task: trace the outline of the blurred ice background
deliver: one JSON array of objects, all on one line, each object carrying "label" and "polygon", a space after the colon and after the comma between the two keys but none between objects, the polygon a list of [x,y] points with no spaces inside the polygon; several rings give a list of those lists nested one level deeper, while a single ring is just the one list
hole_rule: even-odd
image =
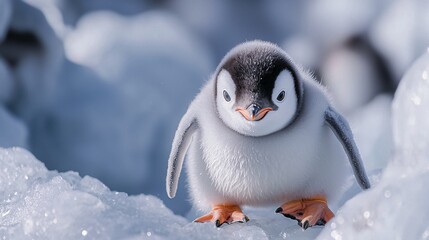
[{"label": "blurred ice background", "polygon": [[[136,211],[137,205],[153,204],[141,211],[162,205],[158,198],[176,214],[186,216],[190,209],[184,176],[178,194],[173,201],[166,197],[164,183],[167,160],[173,135],[178,122],[190,102],[226,52],[237,44],[247,40],[260,39],[275,42],[306,68],[312,71],[331,93],[336,106],[349,119],[368,171],[375,180],[393,158],[392,163],[382,178],[380,185],[390,186],[392,175],[402,174],[398,163],[413,158],[414,149],[400,147],[423,144],[411,140],[416,135],[428,132],[427,125],[418,124],[427,108],[413,109],[400,103],[409,100],[422,104],[429,90],[408,96],[405,89],[395,102],[395,130],[393,134],[391,106],[394,92],[406,70],[429,47],[429,2],[417,0],[347,1],[341,0],[289,1],[275,0],[261,1],[121,0],[0,0],[0,147],[25,147],[50,170],[73,171],[99,179],[111,190],[134,194],[146,193],[130,199],[125,196],[116,197],[95,179],[88,177],[81,178],[75,174],[48,172],[40,163],[31,163],[29,168],[41,174],[43,180],[35,185],[18,185],[7,188],[4,183],[14,182],[8,177],[0,182],[2,202],[0,210],[4,218],[8,208],[3,199],[19,202],[25,198],[38,198],[30,187],[39,185],[48,189],[54,180],[53,189],[65,187],[71,191],[89,192],[114,212],[105,213],[103,208],[94,215],[124,214],[126,221],[132,216],[137,223],[121,230],[134,234],[116,233],[101,230],[101,226],[110,222],[98,222],[100,236],[120,237],[148,237],[147,232],[156,231],[141,226],[143,219],[126,211]],[[274,223],[272,228],[257,219],[246,231],[232,225],[229,231],[236,237],[245,237],[247,230],[260,237],[306,239],[316,237],[320,229],[312,230],[304,236],[293,226],[274,233],[272,229],[282,229],[282,223]],[[22,159],[34,157],[22,150],[15,154],[12,150],[2,150],[0,169],[17,169],[13,174],[28,176],[20,163]],[[160,215],[173,221],[172,231],[158,231],[159,236],[169,237],[178,228],[183,232],[178,235],[185,239],[186,232],[198,231],[187,225],[185,220],[167,209]],[[19,231],[7,226],[19,226],[30,231],[35,223],[15,216],[10,224],[0,223],[0,232],[20,238]],[[376,203],[369,201],[361,209],[346,206],[344,221],[356,211],[373,213]],[[365,201],[387,191],[380,186],[365,196],[358,195],[355,201]],[[323,236],[335,238],[353,230],[345,229],[334,233],[325,231]],[[356,194],[356,186],[349,184],[350,191],[344,196],[344,202]],[[34,218],[48,210],[49,204],[39,211],[29,208]],[[113,205],[104,201],[123,201],[124,207]],[[53,190],[46,197],[64,194],[61,190]],[[147,222],[149,227],[161,220],[152,213],[153,222]],[[426,129],[410,128],[407,122],[413,122]],[[370,217],[356,220],[360,228]],[[423,74],[418,68],[414,76],[405,78],[415,79]],[[390,188],[409,187],[409,181]],[[93,184],[98,189],[96,194],[88,190]],[[80,203],[93,202],[84,196]],[[428,166],[421,163],[418,157],[415,166]],[[207,225],[200,232],[213,231]],[[397,191],[400,196],[413,193]],[[275,217],[267,217],[269,222],[275,222]],[[12,196],[25,192],[22,198]],[[417,234],[425,234],[420,227]],[[388,221],[383,226],[392,227]],[[419,135],[417,139],[429,139]],[[342,225],[337,218],[336,226]],[[27,214],[19,211],[20,217]],[[76,213],[75,218],[84,217]]]}]

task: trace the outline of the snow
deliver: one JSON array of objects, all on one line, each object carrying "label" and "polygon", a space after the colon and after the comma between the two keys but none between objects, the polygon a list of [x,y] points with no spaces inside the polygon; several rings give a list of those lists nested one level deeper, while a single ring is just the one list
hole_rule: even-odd
[{"label": "snow", "polygon": [[428,114],[429,100],[428,92],[429,88],[429,48],[414,64],[405,75],[395,96],[395,100],[393,104],[393,115],[394,139],[397,149],[401,154],[401,162],[407,165],[422,164],[421,166],[428,166],[427,156],[429,158],[429,132],[424,130],[429,129],[429,116]]},{"label": "snow", "polygon": [[388,166],[384,171],[380,180],[377,185],[368,191],[358,195],[343,206],[339,211],[337,216],[321,234],[318,239],[427,239],[429,235],[428,216],[429,212],[427,206],[429,196],[426,192],[429,181],[429,134],[427,130],[429,126],[429,117],[427,109],[429,109],[429,98],[427,94],[429,90],[429,82],[427,75],[429,68],[429,52],[419,58],[404,76],[396,93],[393,105],[393,130],[395,154]]},{"label": "snow", "polygon": [[8,239],[109,239],[140,238],[144,236],[150,236],[156,239],[160,236],[174,236],[175,230],[186,224],[186,220],[181,217],[173,215],[171,211],[164,206],[160,200],[152,196],[141,195],[129,197],[125,193],[111,192],[102,182],[90,177],[81,177],[75,172],[58,173],[54,171],[47,171],[44,165],[25,150],[17,148],[0,149],[0,159],[1,173],[0,178],[2,199],[0,203],[0,212],[2,217],[0,221],[0,234]]}]

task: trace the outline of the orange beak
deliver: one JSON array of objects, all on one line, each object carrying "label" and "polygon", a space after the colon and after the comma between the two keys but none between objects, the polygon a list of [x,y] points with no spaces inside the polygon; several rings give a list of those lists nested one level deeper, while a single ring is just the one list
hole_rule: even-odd
[{"label": "orange beak", "polygon": [[235,110],[241,113],[240,114],[247,120],[250,121],[258,121],[264,118],[268,112],[273,110],[271,107],[259,109],[261,108],[254,106],[253,107],[253,103],[248,109],[246,109],[239,107]]}]

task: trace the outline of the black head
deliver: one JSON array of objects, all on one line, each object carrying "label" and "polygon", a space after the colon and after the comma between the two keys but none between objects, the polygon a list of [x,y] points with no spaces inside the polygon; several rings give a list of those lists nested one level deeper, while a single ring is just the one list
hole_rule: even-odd
[{"label": "black head", "polygon": [[[237,117],[238,116],[245,120],[244,125],[250,124],[250,131],[245,131],[246,135],[259,136],[274,131],[269,127],[264,130],[258,129],[257,125],[273,124],[274,122],[264,120],[271,115],[276,118],[281,118],[282,116],[275,116],[277,111],[284,113],[283,119],[279,119],[279,125],[286,126],[295,116],[296,111],[299,107],[302,93],[301,85],[296,67],[287,55],[278,47],[270,43],[258,41],[253,41],[242,44],[233,49],[224,59],[219,66],[216,76],[216,92],[215,92],[219,115],[230,127],[239,125]],[[234,122],[230,123],[230,119],[225,119],[232,117]],[[278,126],[272,129],[278,130]],[[284,106],[288,105],[288,109]],[[284,103],[286,99],[288,102]]]}]

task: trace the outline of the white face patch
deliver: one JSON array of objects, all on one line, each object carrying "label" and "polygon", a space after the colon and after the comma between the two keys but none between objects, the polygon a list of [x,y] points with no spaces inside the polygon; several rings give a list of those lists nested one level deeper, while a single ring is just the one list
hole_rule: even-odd
[{"label": "white face patch", "polygon": [[258,121],[250,121],[245,119],[242,114],[236,110],[235,101],[236,103],[236,87],[229,72],[222,69],[217,78],[217,94],[216,103],[219,115],[225,124],[232,129],[244,135],[251,136],[262,136],[270,134],[282,129],[288,125],[295,115],[297,108],[298,99],[295,93],[295,86],[292,74],[287,70],[283,70],[277,77],[271,98],[272,102],[278,106],[277,110],[268,112],[264,118]]},{"label": "white face patch", "polygon": [[276,80],[272,95],[272,100],[278,107],[277,111],[270,112],[271,116],[270,125],[273,132],[281,129],[287,126],[291,122],[295,115],[297,110],[298,104],[298,100],[295,89],[295,84],[294,79],[291,73],[287,70],[283,70],[278,76]]},{"label": "white face patch", "polygon": [[236,88],[234,81],[233,81],[229,72],[225,70],[221,70],[221,71],[218,76],[217,83],[217,97],[216,102],[218,109],[220,115],[223,120],[224,116],[227,119],[232,116],[230,115],[236,111],[232,108],[236,100],[236,94],[235,96]]}]

